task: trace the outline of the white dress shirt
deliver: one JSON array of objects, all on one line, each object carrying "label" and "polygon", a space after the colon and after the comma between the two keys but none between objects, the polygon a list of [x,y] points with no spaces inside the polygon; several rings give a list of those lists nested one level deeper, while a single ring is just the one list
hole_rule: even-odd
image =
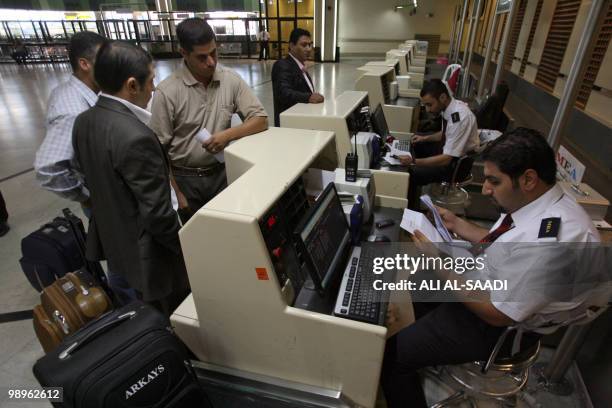
[{"label": "white dress shirt", "polygon": [[150,112],[124,99],[114,96],[101,92],[100,95],[117,101],[121,103],[127,107],[141,122],[148,126],[152,116]]},{"label": "white dress shirt", "polygon": [[[573,310],[586,301],[592,289],[588,287],[595,276],[588,276],[599,272],[591,259],[584,259],[589,253],[584,243],[600,243],[600,237],[593,223],[581,206],[572,198],[566,195],[557,183],[552,188],[537,199],[512,213],[513,227],[502,235],[486,249],[486,268],[483,272],[487,279],[508,279],[508,291],[492,291],[490,299],[496,308],[517,322],[522,322],[533,328],[539,326],[550,317],[560,312]],[[558,228],[548,235],[544,233],[550,219],[558,219]],[[503,214],[490,230],[495,230],[501,223],[506,214]],[[585,267],[577,267],[578,263]]]},{"label": "white dress shirt", "polygon": [[450,103],[443,113],[443,119],[446,120],[446,140],[443,149],[443,154],[455,157],[460,157],[471,151],[476,149],[479,145],[479,138],[476,118],[469,108],[467,104],[454,98],[453,97]]},{"label": "white dress shirt", "polygon": [[303,64],[296,58],[290,53],[289,54],[293,59],[299,67],[301,70],[304,78],[310,89],[313,94],[314,92],[314,86],[311,82],[305,70],[305,65]]}]

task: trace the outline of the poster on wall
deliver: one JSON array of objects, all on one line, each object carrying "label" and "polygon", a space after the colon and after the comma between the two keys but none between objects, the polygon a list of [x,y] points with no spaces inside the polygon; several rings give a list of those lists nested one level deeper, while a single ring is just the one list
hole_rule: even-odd
[{"label": "poster on wall", "polygon": [[557,158],[557,167],[559,171],[564,179],[571,182],[576,185],[580,183],[584,175],[585,170],[585,166],[563,146],[561,145],[558,150],[556,160]]}]

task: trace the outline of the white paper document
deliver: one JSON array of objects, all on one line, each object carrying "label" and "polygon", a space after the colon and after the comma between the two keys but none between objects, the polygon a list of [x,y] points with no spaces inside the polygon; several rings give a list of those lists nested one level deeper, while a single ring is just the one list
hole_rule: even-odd
[{"label": "white paper document", "polygon": [[391,165],[401,165],[401,164],[400,160],[393,157],[392,158],[392,153],[388,152],[384,157],[383,159]]},{"label": "white paper document", "polygon": [[443,242],[443,238],[437,230],[424,214],[419,212],[407,209],[404,209],[404,211],[400,227],[414,235],[414,230],[420,230],[431,242]]},{"label": "white paper document", "polygon": [[387,155],[404,156],[408,156],[412,157],[410,152],[406,150],[402,150],[395,147],[399,145],[396,142],[397,142],[396,140],[393,144],[387,143],[386,144],[390,151]]},{"label": "white paper document", "polygon": [[405,208],[400,227],[413,234],[415,230],[419,230],[421,232],[442,252],[455,258],[457,257],[472,258],[473,256],[470,251],[472,244],[466,241],[460,240],[453,240],[446,242],[435,227],[424,214],[407,209]]},{"label": "white paper document", "polygon": [[[210,139],[212,136],[206,128],[202,128],[195,136],[196,138],[199,142],[203,143]],[[224,154],[223,149],[222,151],[214,154],[213,155],[218,162],[224,163]]]},{"label": "white paper document", "polygon": [[440,213],[434,205],[429,195],[421,195],[420,199],[427,207],[432,213],[434,217],[435,225],[436,228],[439,233],[444,241],[445,242],[452,242],[453,240],[452,236],[444,224],[441,217]]}]

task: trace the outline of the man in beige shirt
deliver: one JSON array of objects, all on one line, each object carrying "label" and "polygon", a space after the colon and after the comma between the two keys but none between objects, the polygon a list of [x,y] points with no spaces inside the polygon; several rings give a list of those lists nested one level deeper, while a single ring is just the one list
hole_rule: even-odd
[{"label": "man in beige shirt", "polygon": [[[169,154],[179,206],[183,214],[195,212],[224,188],[227,184],[224,164],[215,158],[231,141],[266,130],[268,126],[267,113],[244,80],[236,73],[224,67],[217,67],[217,46],[213,29],[201,18],[192,18],[182,21],[176,28],[181,54],[184,59],[182,66],[158,85],[153,100],[151,126]],[[242,125],[230,128],[231,117],[236,112],[244,121]],[[204,128],[213,136],[204,142],[195,137]]]}]

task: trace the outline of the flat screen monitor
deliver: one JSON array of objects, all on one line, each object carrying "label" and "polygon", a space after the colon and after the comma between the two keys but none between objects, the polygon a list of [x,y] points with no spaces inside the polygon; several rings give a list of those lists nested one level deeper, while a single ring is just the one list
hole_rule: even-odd
[{"label": "flat screen monitor", "polygon": [[325,291],[333,279],[334,273],[343,257],[350,240],[349,228],[334,183],[329,183],[315,203],[301,221],[294,233],[294,238],[301,251],[303,259],[315,286],[320,291]]},{"label": "flat screen monitor", "polygon": [[378,134],[383,140],[390,135],[387,123],[384,114],[383,109],[381,104],[378,104],[371,118],[371,122],[374,132]]}]

